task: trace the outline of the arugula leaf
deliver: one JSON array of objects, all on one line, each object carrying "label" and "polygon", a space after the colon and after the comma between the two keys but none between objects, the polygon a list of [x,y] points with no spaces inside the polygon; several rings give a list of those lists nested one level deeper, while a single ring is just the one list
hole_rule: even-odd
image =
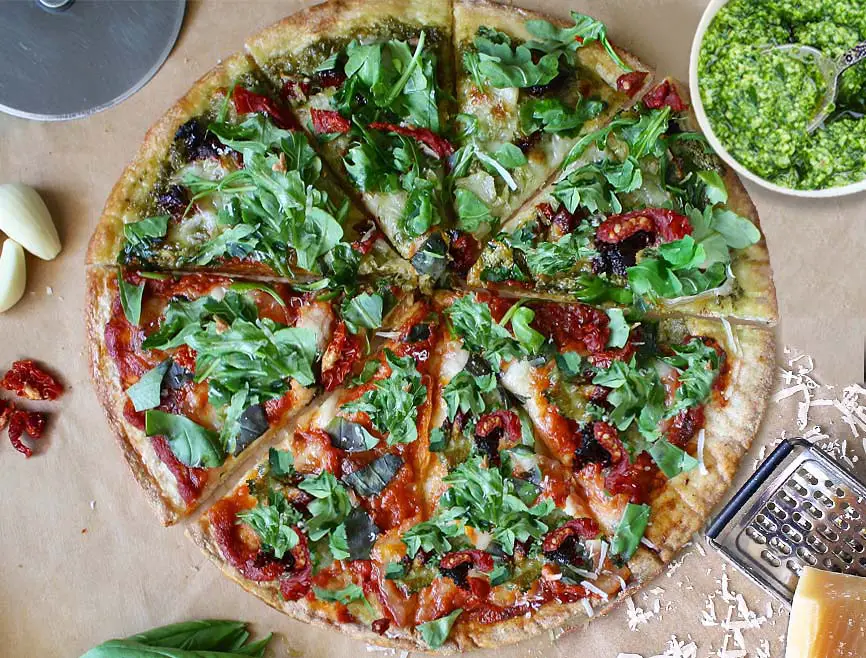
[{"label": "arugula leaf", "polygon": [[661,438],[654,442],[648,451],[651,456],[658,466],[661,471],[669,478],[673,478],[681,473],[689,471],[698,466],[699,461],[680,448],[672,444],[664,438]]},{"label": "arugula leaf", "polygon": [[523,348],[503,326],[493,322],[489,306],[485,303],[476,301],[472,295],[466,295],[461,297],[446,310],[456,335],[462,338],[464,345],[467,349],[484,357],[496,371],[500,370],[502,360],[508,360],[524,355]]},{"label": "arugula leaf", "polygon": [[519,114],[521,127],[524,133],[531,134],[539,130],[549,133],[563,133],[570,135],[576,132],[589,120],[599,115],[607,105],[603,102],[598,100],[590,100],[580,97],[574,107],[570,108],[557,98],[530,99],[521,105]]},{"label": "arugula leaf", "polygon": [[295,474],[293,453],[289,450],[280,450],[272,447],[269,449],[268,460],[270,470],[270,474],[274,477],[278,479],[289,477]]},{"label": "arugula leaf", "polygon": [[680,383],[675,395],[675,404],[669,413],[670,417],[683,409],[702,404],[710,397],[713,384],[718,376],[721,366],[721,359],[715,349],[707,345],[698,338],[693,338],[685,345],[671,346],[672,356],[662,357],[661,360],[677,369]]},{"label": "arugula leaf", "polygon": [[629,560],[637,549],[648,524],[650,513],[650,507],[645,504],[639,505],[628,503],[611,542],[611,551],[613,555],[618,555],[624,560]]},{"label": "arugula leaf", "polygon": [[517,145],[510,143],[504,143],[492,155],[502,166],[509,170],[514,169],[527,164],[528,160],[522,151]]},{"label": "arugula leaf", "polygon": [[404,463],[403,459],[396,455],[386,453],[365,466],[344,476],[344,481],[361,496],[370,497],[377,495],[383,491],[388,484],[402,467]]},{"label": "arugula leaf", "polygon": [[134,248],[143,243],[148,243],[154,240],[166,236],[170,215],[161,215],[145,218],[135,222],[127,223],[123,225],[123,233],[127,243]]},{"label": "arugula leaf", "polygon": [[474,38],[474,50],[467,50],[463,56],[464,67],[469,71],[480,87],[485,83],[497,88],[505,88],[514,87],[523,88],[546,85],[558,75],[560,53],[549,53],[534,61],[530,49],[524,45],[512,46],[512,39],[504,33],[482,25]]},{"label": "arugula leaf", "polygon": [[463,611],[462,608],[458,608],[447,615],[434,620],[417,625],[416,628],[424,640],[431,649],[438,649],[444,644],[450,634],[452,628],[457,619]]},{"label": "arugula leaf", "polygon": [[166,359],[140,377],[138,381],[127,389],[126,393],[132,403],[135,410],[139,412],[159,406],[161,399],[161,391],[163,378],[171,365],[171,359]]},{"label": "arugula leaf", "polygon": [[341,306],[341,315],[348,329],[354,334],[360,333],[362,328],[375,329],[382,325],[384,299],[379,293],[370,294],[365,292],[353,297],[345,299]]},{"label": "arugula leaf", "polygon": [[626,72],[632,71],[622,60],[613,48],[608,39],[605,24],[587,15],[572,11],[571,15],[574,25],[569,27],[560,27],[544,20],[531,20],[526,22],[526,28],[532,35],[541,40],[530,42],[528,46],[548,52],[560,49],[575,50],[596,41],[600,42],[612,61],[621,69]]},{"label": "arugula leaf", "polygon": [[552,276],[562,272],[569,271],[581,262],[593,258],[597,253],[591,245],[592,227],[587,223],[572,232],[565,235],[555,242],[543,242],[525,251],[526,262],[531,272],[536,276],[541,275]]},{"label": "arugula leaf", "polygon": [[373,389],[366,391],[361,398],[343,405],[342,409],[348,412],[364,412],[368,414],[374,427],[379,431],[387,434],[387,444],[410,443],[417,438],[417,428],[416,424],[418,407],[426,401],[427,389],[421,382],[421,377],[411,356],[400,358],[386,348],[385,353],[386,362],[391,369],[391,374],[388,378],[377,380]]},{"label": "arugula leaf", "polygon": [[582,372],[582,357],[576,352],[568,351],[557,352],[555,359],[560,371],[568,378],[574,378]]},{"label": "arugula leaf", "polygon": [[484,395],[496,390],[497,384],[495,376],[491,373],[475,375],[464,369],[452,378],[445,387],[443,391],[443,397],[447,406],[449,419],[454,420],[458,410],[476,415],[482,414],[486,408]]},{"label": "arugula leaf", "polygon": [[697,171],[697,177],[702,181],[705,186],[705,193],[710,205],[723,204],[727,203],[728,197],[726,186],[721,176],[717,171],[711,170]]},{"label": "arugula leaf", "polygon": [[118,287],[121,304],[126,319],[133,325],[138,326],[140,321],[142,299],[145,287],[144,283],[138,285],[127,283],[123,278],[122,272],[119,270],[117,276]]},{"label": "arugula leaf", "polygon": [[630,122],[616,127],[617,134],[629,144],[629,156],[639,160],[648,155],[661,156],[667,148],[661,138],[667,132],[671,111],[669,105],[659,109],[653,109],[641,114],[637,122]]},{"label": "arugula leaf", "polygon": [[610,336],[607,342],[607,347],[620,348],[624,347],[627,343],[630,332],[630,327],[624,317],[623,310],[616,308],[610,308],[605,311],[609,319]]},{"label": "arugula leaf", "polygon": [[493,223],[493,218],[488,207],[475,193],[468,189],[464,188],[457,188],[454,192],[457,217],[457,229],[471,233],[478,230],[485,223],[489,225]]},{"label": "arugula leaf", "polygon": [[237,514],[238,521],[248,524],[260,539],[263,546],[272,553],[278,559],[282,559],[286,553],[299,544],[299,538],[295,527],[301,522],[302,518],[300,514],[279,491],[271,490],[268,496],[268,505],[260,503],[250,510]]},{"label": "arugula leaf", "polygon": [[[599,370],[591,382],[613,389],[606,399],[613,408],[609,415],[611,422],[621,431],[626,430],[635,422],[641,435],[649,440],[655,440],[659,435],[658,425],[664,415],[665,390],[654,367],[639,368],[634,359],[629,363],[613,361],[607,369]],[[633,452],[638,453],[642,450],[634,449]],[[627,444],[626,447],[635,448]]]},{"label": "arugula leaf", "polygon": [[537,354],[546,339],[542,334],[531,327],[530,324],[534,320],[535,314],[531,309],[524,307],[517,308],[511,317],[511,326],[515,336],[520,344],[528,354]]},{"label": "arugula leaf", "polygon": [[613,187],[605,177],[600,164],[590,164],[576,170],[555,183],[553,197],[563,203],[570,213],[575,213],[580,206],[584,207],[592,213],[617,213],[622,211],[622,206]]},{"label": "arugula leaf", "polygon": [[219,466],[225,461],[225,452],[220,444],[218,434],[199,425],[193,421],[183,416],[171,414],[153,409],[145,411],[145,432],[147,436],[163,435],[176,457],[184,464],[191,467],[199,467],[214,468]]}]

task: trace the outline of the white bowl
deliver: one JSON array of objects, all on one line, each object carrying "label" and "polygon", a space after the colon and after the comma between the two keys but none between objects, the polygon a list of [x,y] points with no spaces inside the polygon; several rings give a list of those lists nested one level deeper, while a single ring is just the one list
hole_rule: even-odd
[{"label": "white bowl", "polygon": [[691,100],[697,120],[710,145],[724,161],[742,176],[770,190],[792,196],[817,198],[824,197],[838,197],[866,191],[866,179],[842,186],[813,190],[792,189],[775,184],[753,173],[741,164],[728,152],[715,135],[704,109],[698,82],[698,62],[703,38],[710,24],[717,13],[730,0],[711,0],[703,14],[695,34],[690,55],[689,80]]}]

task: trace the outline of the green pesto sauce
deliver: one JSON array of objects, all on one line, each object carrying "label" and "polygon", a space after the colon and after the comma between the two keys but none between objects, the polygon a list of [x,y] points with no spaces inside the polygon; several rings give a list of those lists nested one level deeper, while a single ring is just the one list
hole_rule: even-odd
[{"label": "green pesto sauce", "polygon": [[707,115],[718,138],[735,159],[757,175],[782,186],[800,189],[821,189],[849,184],[866,178],[866,94],[866,65],[855,66],[842,75],[835,109],[824,128],[809,136],[805,128],[822,100],[825,85],[815,65],[802,62],[784,53],[765,52],[768,47],[788,43],[799,43],[816,47],[830,57],[836,57],[866,37],[866,9],[860,0],[733,0],[719,11],[705,35],[699,59],[700,92]]}]

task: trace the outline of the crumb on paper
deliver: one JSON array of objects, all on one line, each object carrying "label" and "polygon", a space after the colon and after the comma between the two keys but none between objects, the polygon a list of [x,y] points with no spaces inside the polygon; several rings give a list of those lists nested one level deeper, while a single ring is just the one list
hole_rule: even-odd
[{"label": "crumb on paper", "polygon": [[53,288],[50,286],[46,286],[46,294],[49,296],[53,295]]}]

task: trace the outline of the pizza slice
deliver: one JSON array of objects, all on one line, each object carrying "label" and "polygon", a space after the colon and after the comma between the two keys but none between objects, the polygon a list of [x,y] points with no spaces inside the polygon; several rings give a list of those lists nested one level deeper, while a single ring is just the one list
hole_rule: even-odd
[{"label": "pizza slice", "polygon": [[413,624],[418,598],[405,596],[392,579],[392,568],[399,564],[406,550],[400,534],[425,518],[422,472],[426,469],[431,387],[431,356],[440,331],[438,317],[427,301],[407,298],[396,308],[381,334],[386,340],[370,358],[358,363],[344,385],[324,396],[316,407],[303,414],[263,462],[249,472],[235,489],[206,512],[192,531],[193,538],[226,574],[271,605],[296,618],[331,623],[355,635],[370,634],[377,641],[415,648]]},{"label": "pizza slice", "polygon": [[[572,11],[572,22],[549,19],[540,14],[486,0],[456,0],[454,9],[457,58],[457,93],[460,142],[451,173],[458,229],[471,235],[475,244],[494,232],[556,171],[581,135],[605,125],[618,110],[632,103],[647,87],[652,77],[650,71],[630,54],[609,44],[603,23]],[[465,256],[453,266],[464,275],[471,265]]]},{"label": "pizza slice", "polygon": [[347,0],[330,2],[290,16],[246,42],[248,50],[283,95],[326,159],[346,185],[357,194],[401,255],[411,260],[418,272],[437,278],[444,270],[448,245],[441,230],[448,225],[448,210],[443,185],[447,162],[454,149],[445,136],[449,121],[448,104],[453,77],[451,59],[451,3],[446,0]]},{"label": "pizza slice", "polygon": [[682,90],[666,79],[644,96],[640,103],[597,130],[584,136],[573,148],[561,177],[547,186],[489,242],[467,278],[470,285],[562,300],[574,300],[599,305],[631,306],[660,315],[677,314],[733,318],[773,324],[778,316],[768,254],[756,211],[736,175],[712,153],[701,134],[695,131]]},{"label": "pizza slice", "polygon": [[277,275],[295,280],[327,278],[336,285],[354,281],[360,275],[415,281],[413,269],[395,253],[371,219],[350,203],[319,158],[287,106],[276,98],[270,85],[248,56],[233,56],[204,77],[149,132],[137,156],[113,190],[88,250],[87,264],[115,264],[149,270],[181,270],[214,269],[233,274]]},{"label": "pizza slice", "polygon": [[249,449],[309,403],[319,386],[331,391],[340,385],[363,354],[368,334],[380,325],[398,299],[388,288],[340,298],[295,292],[287,284],[267,284],[202,274],[174,275],[96,268],[87,272],[91,303],[88,313],[92,373],[101,399],[133,471],[165,525],[189,515]]}]

